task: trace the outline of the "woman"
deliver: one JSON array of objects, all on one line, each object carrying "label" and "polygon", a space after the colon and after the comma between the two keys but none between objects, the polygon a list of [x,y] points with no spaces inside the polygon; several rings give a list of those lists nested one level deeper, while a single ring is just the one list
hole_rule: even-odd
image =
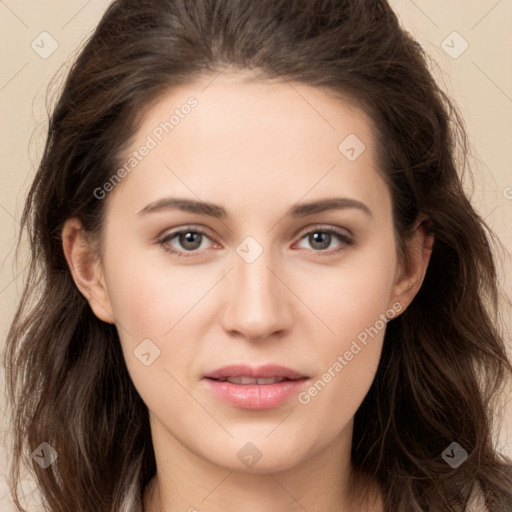
[{"label": "woman", "polygon": [[113,2],[74,65],[52,115],[44,155],[27,200],[23,220],[32,244],[32,271],[9,335],[5,360],[15,428],[13,483],[24,460],[32,467],[48,511],[300,510],[417,511],[512,510],[512,462],[495,451],[492,440],[492,410],[512,369],[497,322],[499,297],[490,231],[464,195],[455,155],[458,145],[466,156],[466,137],[458,114],[429,73],[422,48],[403,31],[386,1],[328,1],[122,0]]}]

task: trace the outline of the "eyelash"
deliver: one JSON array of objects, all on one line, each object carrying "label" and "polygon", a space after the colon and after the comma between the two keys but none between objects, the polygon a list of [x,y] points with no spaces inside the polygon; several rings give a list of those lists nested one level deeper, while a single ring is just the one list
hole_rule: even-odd
[{"label": "eyelash", "polygon": [[[198,233],[210,239],[211,238],[206,231],[199,227],[190,227],[175,231],[158,238],[157,242],[162,249],[167,252],[179,257],[192,257],[197,255],[198,251],[188,251],[190,254],[172,249],[167,245],[169,241],[173,239],[180,234],[192,232],[193,233]],[[311,250],[314,252],[324,256],[330,256],[338,253],[342,251],[346,248],[345,246],[352,246],[355,244],[354,240],[345,233],[334,228],[327,228],[317,227],[305,233],[300,237],[300,240],[304,239],[305,237],[314,233],[327,233],[333,235],[333,234],[343,242],[344,246],[336,250]]]}]

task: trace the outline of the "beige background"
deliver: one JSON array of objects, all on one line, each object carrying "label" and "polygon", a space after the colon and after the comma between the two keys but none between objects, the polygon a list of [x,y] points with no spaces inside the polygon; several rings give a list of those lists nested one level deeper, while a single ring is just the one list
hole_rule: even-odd
[{"label": "beige background", "polygon": [[[408,30],[416,37],[433,59],[432,70],[441,85],[455,100],[465,119],[472,146],[472,167],[476,171],[472,200],[476,208],[495,231],[509,252],[512,248],[512,231],[509,226],[512,215],[512,32],[512,1],[505,0],[392,0],[391,4]],[[24,275],[22,262],[15,264],[13,249],[24,197],[43,147],[46,119],[46,89],[50,79],[60,67],[64,72],[84,40],[98,21],[110,1],[104,0],[0,0],[0,14],[2,66],[0,70],[1,146],[0,201],[0,332],[2,345],[21,287]],[[501,450],[512,456],[512,401],[508,399],[508,405],[498,443]],[[0,510],[7,512],[13,510],[4,475],[8,460],[4,447],[0,453]],[[512,259],[509,255],[502,262],[502,281],[507,290],[512,290]],[[0,418],[2,422],[2,439],[6,439],[8,415],[5,411],[4,398],[0,394]],[[506,311],[510,334],[512,323],[511,311]],[[52,50],[52,44],[59,46],[50,56],[43,54]],[[466,42],[469,47],[461,54]]]}]

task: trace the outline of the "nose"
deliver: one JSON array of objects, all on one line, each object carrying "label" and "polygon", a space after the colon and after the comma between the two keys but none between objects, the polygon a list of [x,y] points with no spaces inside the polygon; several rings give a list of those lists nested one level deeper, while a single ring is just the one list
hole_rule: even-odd
[{"label": "nose", "polygon": [[224,329],[232,336],[244,337],[251,340],[263,340],[273,336],[281,336],[290,330],[293,324],[292,303],[293,295],[287,287],[284,267],[278,265],[272,259],[270,250],[264,250],[262,254],[250,264],[235,253],[234,267],[227,277],[228,283],[225,288],[227,294],[222,319]]}]

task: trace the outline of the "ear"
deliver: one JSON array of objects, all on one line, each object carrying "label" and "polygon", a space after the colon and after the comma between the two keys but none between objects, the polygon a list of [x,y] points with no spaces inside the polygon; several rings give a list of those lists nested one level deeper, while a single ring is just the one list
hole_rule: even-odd
[{"label": "ear", "polygon": [[406,243],[406,262],[395,282],[392,296],[393,302],[399,302],[402,307],[402,313],[408,307],[420,289],[426,273],[432,252],[434,241],[434,235],[429,233],[426,224],[430,221],[426,215],[421,215],[416,224],[414,231],[413,238]]},{"label": "ear", "polygon": [[114,317],[97,248],[85,231],[80,221],[74,217],[66,221],[62,230],[62,238],[63,250],[66,260],[75,283],[81,293],[88,301],[91,308],[96,316],[101,320],[108,323],[114,323]]}]

